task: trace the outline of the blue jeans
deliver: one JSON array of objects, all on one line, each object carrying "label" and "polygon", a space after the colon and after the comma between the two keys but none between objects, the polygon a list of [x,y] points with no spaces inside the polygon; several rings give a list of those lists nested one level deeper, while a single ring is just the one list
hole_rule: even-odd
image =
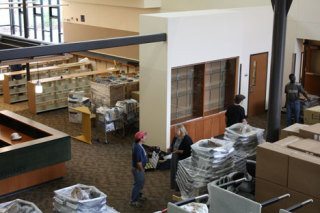
[{"label": "blue jeans", "polygon": [[141,194],[144,184],[145,180],[145,176],[143,171],[139,171],[138,169],[134,168],[133,167],[132,171],[134,178],[134,182],[132,190],[131,198],[131,202],[136,202],[140,198]]},{"label": "blue jeans", "polygon": [[[298,100],[290,102],[288,101],[286,105],[286,121],[288,127],[294,123],[299,123],[300,119],[300,101]],[[292,118],[294,118],[294,122],[292,122]]]}]

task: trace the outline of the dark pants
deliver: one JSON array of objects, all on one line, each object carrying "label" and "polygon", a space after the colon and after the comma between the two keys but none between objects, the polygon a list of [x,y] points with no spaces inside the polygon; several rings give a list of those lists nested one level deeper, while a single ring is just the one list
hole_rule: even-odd
[{"label": "dark pants", "polygon": [[170,181],[171,179],[170,183],[171,189],[177,190],[179,189],[177,184],[176,181],[176,175],[178,167],[178,155],[176,153],[172,153],[171,163],[170,172],[170,178],[171,176]]},{"label": "dark pants", "polygon": [[132,168],[132,172],[134,177],[134,182],[132,190],[131,199],[132,202],[134,202],[138,201],[142,193],[142,188],[143,190],[145,180],[145,176],[143,171],[139,171],[138,169],[134,168]]},{"label": "dark pants", "polygon": [[[300,101],[298,100],[290,102],[288,101],[286,105],[286,123],[288,127],[294,123],[299,123],[300,117]],[[292,122],[292,118],[294,118],[294,122]]]}]

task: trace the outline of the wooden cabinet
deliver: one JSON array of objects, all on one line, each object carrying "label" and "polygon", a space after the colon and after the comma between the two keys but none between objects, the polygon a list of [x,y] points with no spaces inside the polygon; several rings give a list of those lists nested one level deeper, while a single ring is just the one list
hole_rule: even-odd
[{"label": "wooden cabinet", "polygon": [[[190,120],[182,123],[185,127],[188,132],[188,135],[192,138],[193,142],[196,142],[202,139],[205,139],[218,136],[223,134],[225,130],[226,125],[225,122],[225,111],[223,111],[212,115]],[[170,131],[170,141],[172,142],[173,138],[175,134],[175,125],[172,125]]]},{"label": "wooden cabinet", "polygon": [[320,96],[320,83],[319,85],[320,77],[320,42],[306,40],[304,43],[304,53],[303,68],[301,76],[302,78],[302,83],[304,87],[305,90],[310,94]]},{"label": "wooden cabinet", "polygon": [[232,103],[237,90],[237,72],[238,58],[230,58],[232,59],[227,59],[182,67],[174,68],[172,71],[172,77],[171,82],[172,86],[171,93],[171,141],[174,135],[174,128],[175,124],[180,123],[184,124],[190,136],[195,142],[202,139],[214,137],[223,134],[226,126],[225,121],[225,114],[224,110]]},{"label": "wooden cabinet", "polygon": [[[4,102],[8,104],[24,101],[28,100],[27,94],[27,90],[26,86],[27,82],[26,77],[26,70],[21,71],[6,73],[3,83],[3,94]],[[74,62],[76,63],[71,63],[52,66],[47,67],[35,68],[30,70],[31,79],[38,79],[46,78],[54,76],[59,76],[67,74],[84,72],[85,71],[91,70],[91,62]]]},{"label": "wooden cabinet", "polygon": [[38,80],[28,81],[28,99],[29,111],[35,114],[38,113],[56,109],[68,107],[68,95],[70,91],[83,91],[87,97],[90,93],[90,83],[93,77],[97,75],[105,75],[109,73],[106,71],[89,71],[85,72],[54,77],[42,79],[39,80],[43,88],[43,93],[39,94],[35,94],[35,87]]}]

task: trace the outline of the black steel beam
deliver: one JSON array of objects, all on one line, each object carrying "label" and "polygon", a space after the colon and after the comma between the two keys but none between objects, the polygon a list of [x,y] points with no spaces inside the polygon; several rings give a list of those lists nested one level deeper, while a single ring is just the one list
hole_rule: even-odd
[{"label": "black steel beam", "polygon": [[24,58],[30,58],[40,56],[51,55],[55,55],[65,53],[76,52],[90,50],[109,48],[119,47],[123,46],[136,45],[150,43],[166,41],[167,39],[166,33],[158,33],[160,34],[142,35],[123,37],[119,37],[115,38],[86,41],[70,43],[57,44],[53,45],[41,46],[33,47],[19,48],[8,50],[0,50],[0,61],[17,59]]},{"label": "black steel beam", "polygon": [[24,36],[25,38],[29,38],[29,20],[28,13],[27,4],[26,0],[24,0],[22,1],[23,9],[23,15],[24,31]]},{"label": "black steel beam", "polygon": [[[58,28],[58,40],[60,44],[62,41],[61,25],[61,8],[58,8],[57,14]],[[60,4],[60,0],[57,0],[57,4],[59,5]]]},{"label": "black steel beam", "polygon": [[288,6],[290,1],[292,2],[292,0],[272,0],[272,2],[274,9],[274,19],[272,51],[271,66],[270,86],[269,93],[268,113],[267,134],[267,138],[266,138],[268,142],[276,142],[279,138],[281,119],[281,111],[282,95],[283,91],[282,87],[283,83],[283,76],[284,62],[285,50],[286,30],[287,18],[287,14],[289,10]]}]

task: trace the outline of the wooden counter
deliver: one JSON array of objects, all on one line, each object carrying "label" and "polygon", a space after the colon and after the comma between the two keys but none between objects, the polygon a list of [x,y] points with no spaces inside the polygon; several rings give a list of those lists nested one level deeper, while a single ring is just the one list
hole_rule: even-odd
[{"label": "wooden counter", "polygon": [[[2,147],[0,149],[0,196],[43,183],[62,177],[66,174],[65,162],[71,159],[71,141],[70,136],[66,134],[34,121],[9,111],[5,110],[0,112],[0,138]],[[23,137],[18,141],[11,141],[11,136],[12,132],[17,132]]]}]

